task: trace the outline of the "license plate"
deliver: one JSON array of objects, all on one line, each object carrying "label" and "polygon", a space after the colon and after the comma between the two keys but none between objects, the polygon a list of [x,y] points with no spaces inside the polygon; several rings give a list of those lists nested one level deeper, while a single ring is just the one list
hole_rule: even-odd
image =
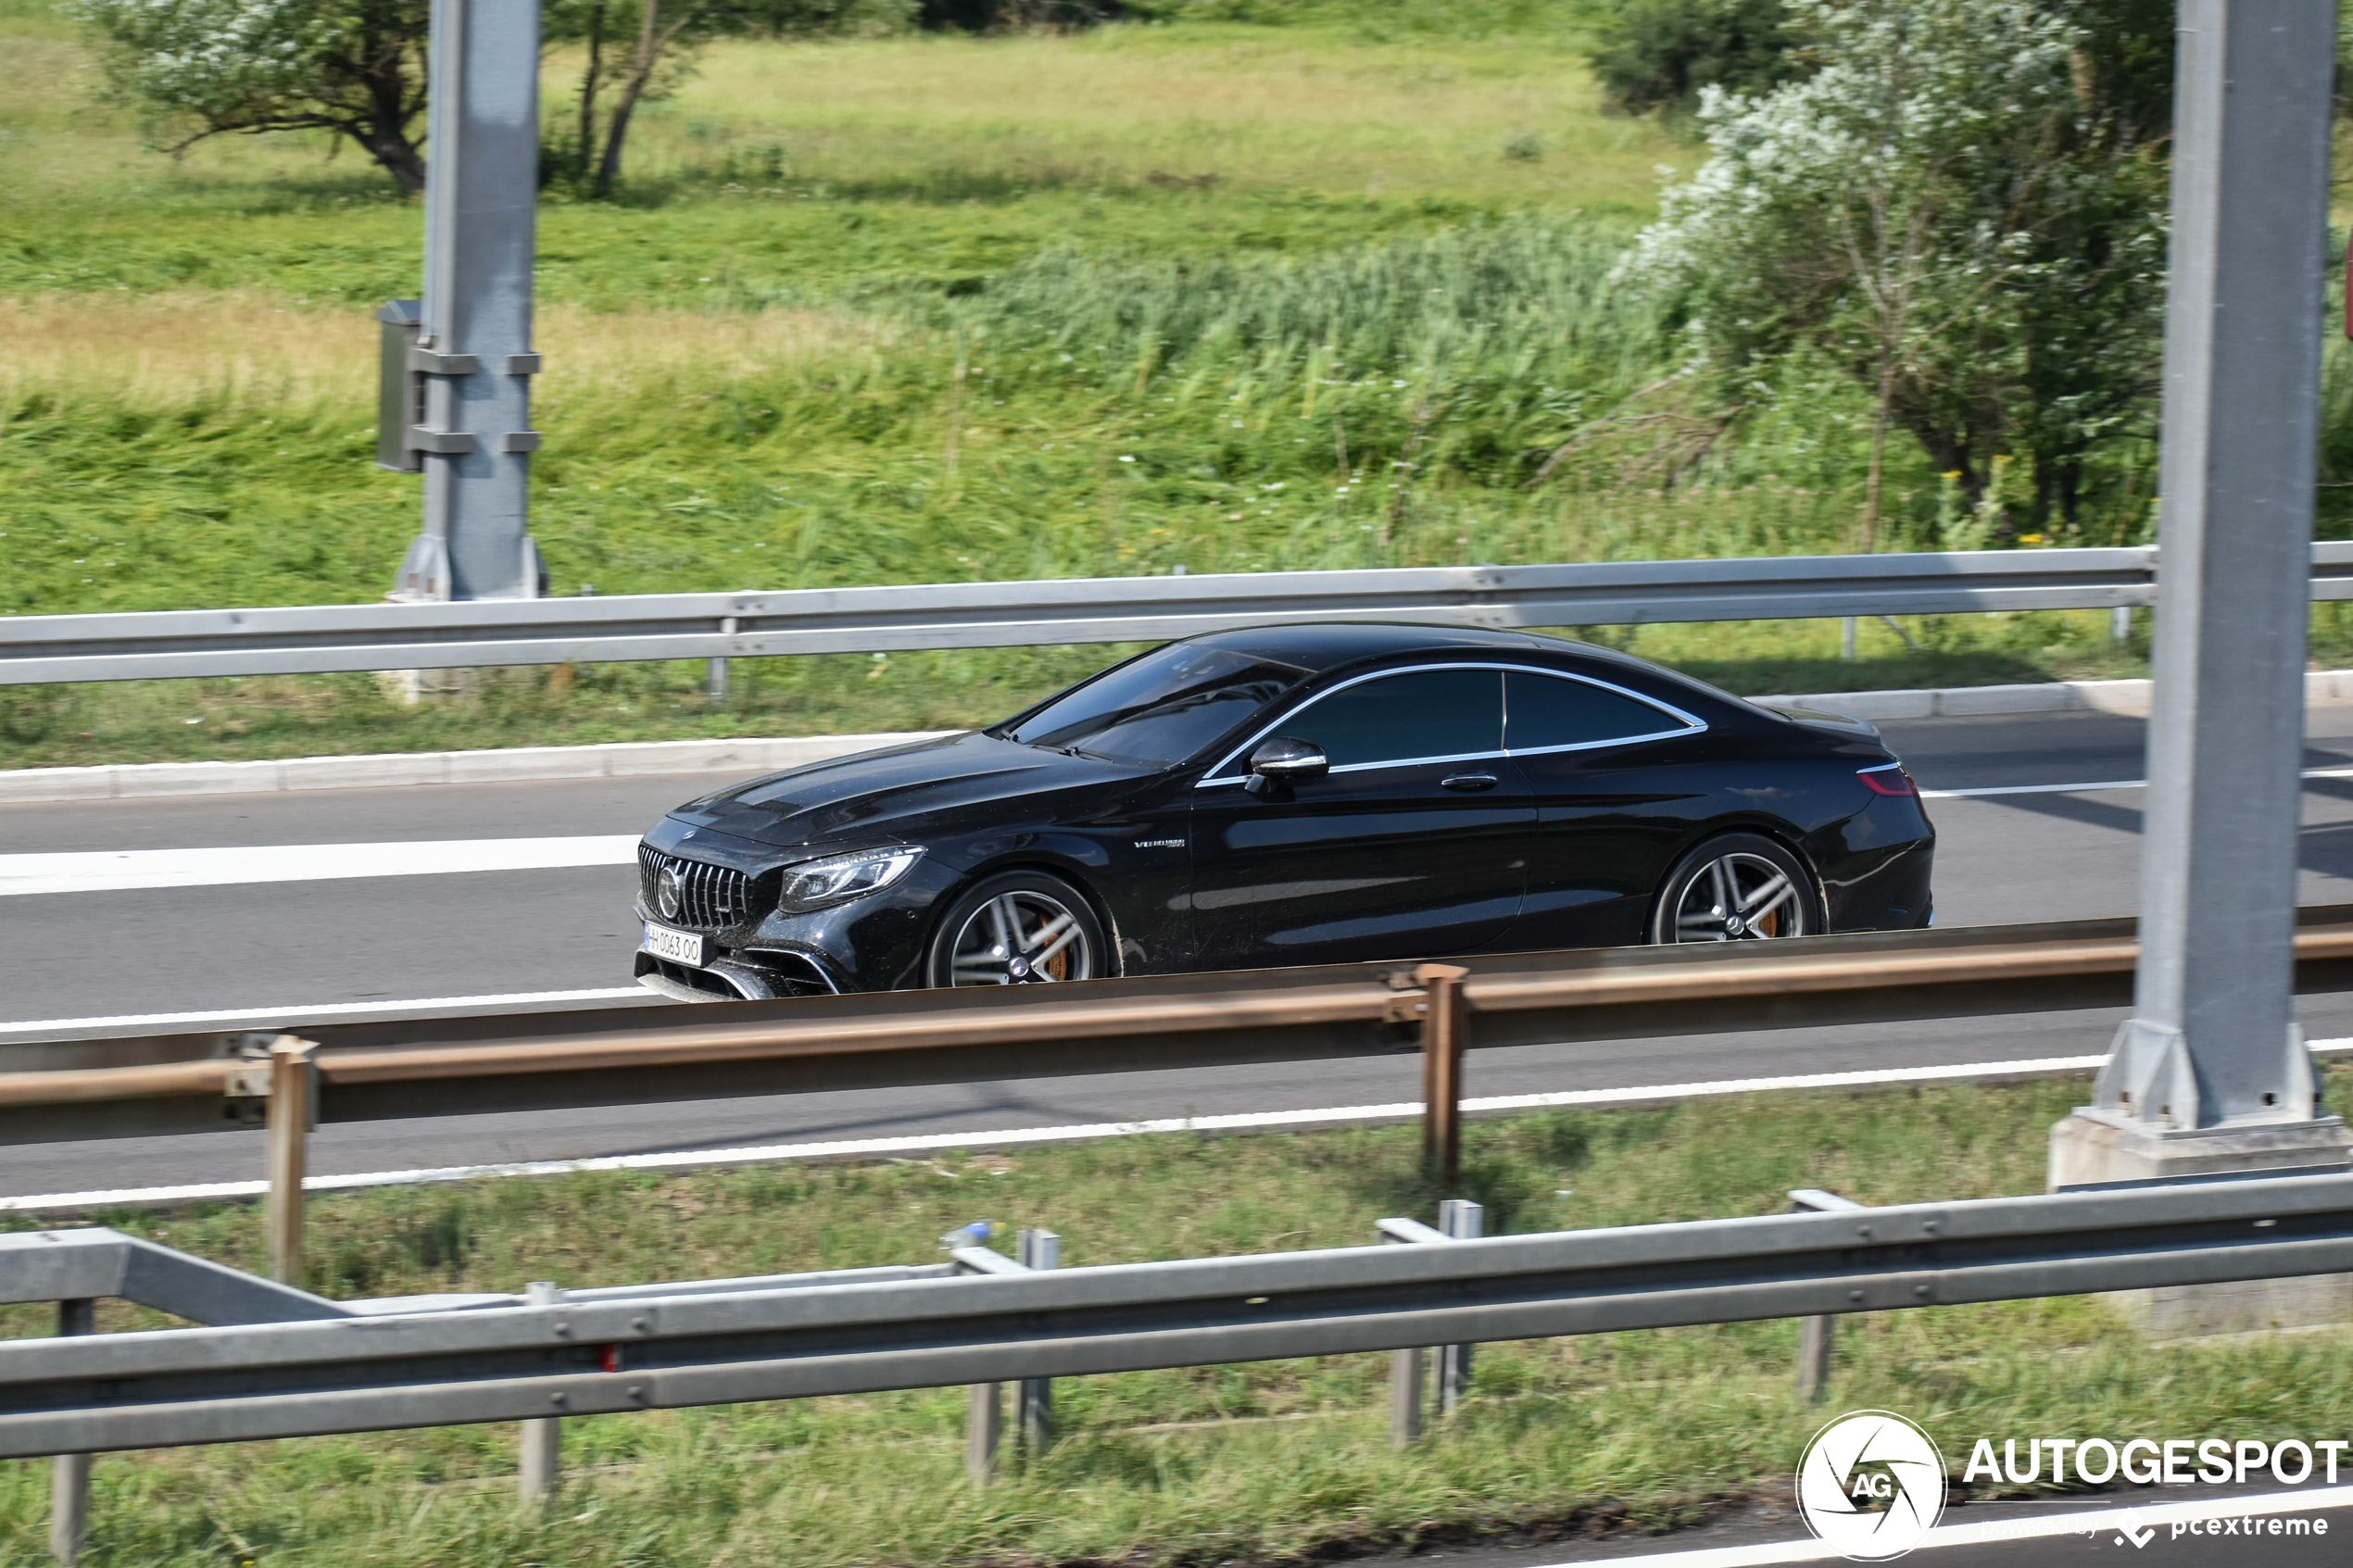
[{"label": "license plate", "polygon": [[709,962],[711,939],[707,935],[681,931],[648,922],[645,924],[642,950],[655,957],[698,968],[705,966]]}]

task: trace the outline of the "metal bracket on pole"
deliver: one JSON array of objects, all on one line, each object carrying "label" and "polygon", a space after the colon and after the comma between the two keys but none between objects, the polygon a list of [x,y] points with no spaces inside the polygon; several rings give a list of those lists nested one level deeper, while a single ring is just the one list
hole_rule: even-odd
[{"label": "metal bracket on pole", "polygon": [[[1801,1402],[1817,1402],[1825,1395],[1831,1370],[1835,1318],[1826,1315],[1806,1317],[1799,1319],[1799,1342],[1795,1380],[1796,1391]],[[1793,1189],[1789,1194],[1792,1212],[1828,1211],[1862,1209],[1866,1206],[1823,1189]]]}]

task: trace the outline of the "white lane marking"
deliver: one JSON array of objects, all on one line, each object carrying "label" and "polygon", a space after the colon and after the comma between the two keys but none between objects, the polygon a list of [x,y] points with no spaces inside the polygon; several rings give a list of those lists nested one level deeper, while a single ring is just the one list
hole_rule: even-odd
[{"label": "white lane marking", "polygon": [[[2171,1537],[2172,1525],[2314,1512],[2353,1506],[2353,1486],[2322,1486],[2307,1491],[2276,1493],[2234,1499],[2158,1504],[1943,1525],[1929,1531],[1912,1550],[1926,1551],[1953,1546],[1991,1545],[2147,1528],[2162,1529]],[[1831,1561],[1843,1554],[1823,1541],[1808,1540],[1660,1552],[1612,1561],[1666,1568],[1768,1568],[1772,1565]]]},{"label": "white lane marking", "polygon": [[0,855],[0,896],[30,895],[484,872],[497,872],[628,865],[635,861],[638,836],[629,834],[385,843],[333,844]]},{"label": "white lane marking", "polygon": [[[2000,786],[1942,790],[1922,789],[1919,793],[1923,798],[1962,798],[2053,793],[2076,793],[2145,788],[2148,781],[2139,780]],[[2353,767],[2304,770],[2299,776],[2304,780],[2353,777]]]},{"label": "white lane marking", "polygon": [[[1156,1133],[1235,1130],[1403,1119],[1422,1114],[1420,1101],[1295,1110],[1238,1113],[1044,1127],[941,1133],[567,1160],[497,1163],[307,1177],[305,1190],[321,1191],[593,1171],[657,1170],[817,1160],[1113,1138]],[[2097,1070],[2108,1060],[2104,1054],[1897,1069],[1872,1070],[1466,1098],[1462,1110],[1474,1112],[1618,1103],[1806,1088],[1843,1087]],[[258,1196],[267,1190],[264,1181],[236,1181],[161,1187],[0,1197],[0,1211],[76,1210]],[[2316,1054],[2353,1053],[2353,1036],[2310,1042]]]},{"label": "white lane marking", "polygon": [[99,1028],[144,1027],[153,1029],[239,1021],[308,1020],[387,1012],[420,1012],[463,1007],[536,1005],[633,997],[657,1004],[661,998],[639,985],[429,998],[227,1009],[173,1013],[97,1016],[0,1023],[0,1035]]}]

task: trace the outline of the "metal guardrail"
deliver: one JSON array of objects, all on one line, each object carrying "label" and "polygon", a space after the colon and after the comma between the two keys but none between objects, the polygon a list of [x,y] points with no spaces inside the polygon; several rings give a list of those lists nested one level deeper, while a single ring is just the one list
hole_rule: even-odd
[{"label": "metal guardrail", "polygon": [[[1165,1068],[1422,1054],[1426,1159],[1441,1182],[1451,1182],[1459,1158],[1462,1055],[1466,1048],[2057,1010],[2127,1003],[2139,950],[2130,920],[1796,939],[1777,943],[1579,950],[1467,957],[1458,964],[1349,965],[1091,982],[1055,987],[971,988],[717,1004],[385,1021],[304,1029],[306,1034],[219,1033],[21,1043],[0,1047],[0,1146],[265,1126],[271,1273],[299,1277],[308,1136],[315,1124]],[[2353,991],[2353,905],[2300,910],[2295,982],[2306,991]]]},{"label": "metal guardrail", "polygon": [[[1371,619],[1500,628],[2133,607],[2157,602],[2158,550],[2127,547],[1219,574],[621,596],[0,617],[0,684],[740,657],[1161,640],[1273,621]],[[2314,597],[2353,597],[2353,543],[2314,546]]]},{"label": "metal guardrail", "polygon": [[[2353,1176],[2323,1175],[1952,1202],[1250,1256],[881,1280],[778,1277],[583,1292],[544,1306],[394,1298],[299,1321],[19,1341],[0,1345],[0,1457],[22,1457],[662,1409],[1790,1317],[1801,1317],[2353,1271]],[[48,1247],[104,1248],[123,1238],[90,1233],[0,1236],[0,1300],[39,1299],[61,1282],[37,1263]]]},{"label": "metal guardrail", "polygon": [[[477,1014],[283,1025],[304,1036],[313,1119],[333,1123],[1157,1069],[1359,1058],[1418,1050],[1429,987],[1459,972],[1465,1044],[1474,1048],[2062,1010],[2128,1003],[2137,947],[2129,918],[1808,938],[1766,944],[1679,946],[1463,956],[1443,966],[1355,964],[1098,981],[1054,987],[984,987],[710,1004]],[[0,1146],[233,1130],[257,1123],[271,1097],[270,1031],[121,1035],[0,1044]],[[2296,984],[2305,991],[2353,990],[2353,904],[2300,910]],[[1449,1067],[1429,1087],[1443,1098],[1456,1076]]]}]

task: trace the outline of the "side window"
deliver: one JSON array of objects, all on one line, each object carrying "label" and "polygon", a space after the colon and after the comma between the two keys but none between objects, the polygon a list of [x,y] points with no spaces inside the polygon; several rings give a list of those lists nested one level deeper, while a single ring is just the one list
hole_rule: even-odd
[{"label": "side window", "polygon": [[1515,754],[1557,747],[1596,744],[1640,735],[1674,732],[1684,727],[1682,721],[1658,708],[1582,681],[1514,671],[1505,675],[1506,747]]},{"label": "side window", "polygon": [[1491,754],[1502,749],[1502,672],[1491,668],[1420,671],[1368,680],[1339,691],[1279,723],[1274,733],[1314,742],[1323,747],[1333,768],[1427,758]]}]

